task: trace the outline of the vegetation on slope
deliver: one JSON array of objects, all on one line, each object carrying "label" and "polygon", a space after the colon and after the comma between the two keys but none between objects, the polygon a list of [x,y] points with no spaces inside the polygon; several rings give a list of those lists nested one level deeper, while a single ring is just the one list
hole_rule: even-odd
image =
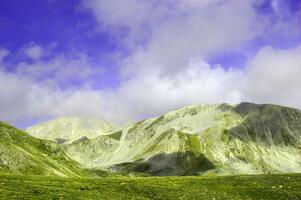
[{"label": "vegetation on slope", "polygon": [[32,137],[26,133],[11,126],[3,122],[0,122],[0,172],[5,173],[15,173],[36,175],[61,176],[73,177],[86,176],[88,175],[87,172],[81,169],[78,163],[69,158],[63,151],[59,145],[53,142],[46,140],[39,139]]},{"label": "vegetation on slope", "polygon": [[250,103],[242,103],[235,106],[226,104],[216,105],[192,105],[168,113],[159,117],[141,121],[114,133],[108,133],[92,139],[83,137],[69,144],[64,144],[63,148],[70,157],[88,168],[96,168],[124,174],[129,173],[144,175],[181,175],[204,174],[242,174],[275,173],[301,173],[301,112],[296,109],[268,104],[261,105]]}]

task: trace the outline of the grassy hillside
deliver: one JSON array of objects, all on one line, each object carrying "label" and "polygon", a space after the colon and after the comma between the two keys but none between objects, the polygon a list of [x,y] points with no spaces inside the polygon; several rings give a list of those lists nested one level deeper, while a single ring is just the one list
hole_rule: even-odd
[{"label": "grassy hillside", "polygon": [[108,199],[112,200],[117,199],[155,199],[174,200],[179,199],[226,200],[278,200],[282,199],[297,200],[301,199],[301,174],[287,174],[285,175],[260,175],[238,176],[212,177],[164,177],[134,178],[108,179],[83,179],[47,178],[39,176],[0,175],[0,199],[80,199]]},{"label": "grassy hillside", "polygon": [[78,163],[69,158],[63,151],[59,145],[53,142],[46,140],[39,139],[32,137],[26,133],[11,126],[5,123],[0,122],[0,172],[3,173],[31,174],[32,175],[47,175],[73,177],[88,176],[87,172],[81,169]]}]

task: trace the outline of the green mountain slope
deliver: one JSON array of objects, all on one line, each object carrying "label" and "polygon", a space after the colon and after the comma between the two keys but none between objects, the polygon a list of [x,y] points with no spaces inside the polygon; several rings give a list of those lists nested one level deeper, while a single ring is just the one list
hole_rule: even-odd
[{"label": "green mountain slope", "polygon": [[113,126],[101,120],[92,118],[74,117],[61,117],[56,119],[55,119],[30,128],[26,130],[29,134],[35,137],[55,141],[58,143],[71,143],[76,140],[80,139],[82,137],[86,137],[91,139],[104,134],[114,131],[115,129]]},{"label": "green mountain slope", "polygon": [[128,173],[132,172],[156,175],[183,175],[208,173],[223,174],[301,172],[301,112],[295,109],[273,105],[260,105],[249,103],[242,103],[235,106],[226,104],[216,105],[194,105],[185,107],[156,118],[145,120],[123,129],[116,133],[76,142],[64,146],[66,153],[71,157],[87,167],[98,167],[112,171]]},{"label": "green mountain slope", "polygon": [[53,142],[45,140],[35,138],[22,131],[15,128],[3,122],[0,122],[0,173],[10,173],[38,175],[58,176],[67,177],[79,177],[88,175],[85,171],[80,168],[79,164],[68,157],[63,151],[59,145]]}]

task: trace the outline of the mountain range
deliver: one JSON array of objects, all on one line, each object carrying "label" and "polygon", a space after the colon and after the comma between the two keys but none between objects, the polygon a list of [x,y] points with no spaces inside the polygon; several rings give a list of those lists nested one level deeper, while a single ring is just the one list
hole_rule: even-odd
[{"label": "mountain range", "polygon": [[[241,103],[237,105],[222,104],[210,105],[191,105],[170,112],[158,117],[144,120],[122,128],[110,124],[101,120],[72,117],[63,117],[29,128],[24,132],[16,129],[4,123],[0,123],[0,170],[8,172],[43,174],[62,176],[84,176],[88,174],[87,170],[103,170],[114,173],[148,176],[222,174],[297,173],[301,173],[301,111],[297,109],[269,104]],[[42,169],[38,172],[34,170]]]}]

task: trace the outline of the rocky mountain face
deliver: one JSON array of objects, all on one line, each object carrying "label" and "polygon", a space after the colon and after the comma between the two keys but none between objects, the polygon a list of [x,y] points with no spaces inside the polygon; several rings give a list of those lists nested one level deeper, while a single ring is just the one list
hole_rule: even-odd
[{"label": "rocky mountain face", "polygon": [[109,134],[101,135],[93,139],[85,138],[63,146],[67,154],[72,158],[88,168],[100,168],[118,172],[131,173],[144,173],[152,175],[178,175],[211,173],[218,174],[272,173],[291,172],[301,172],[301,114],[300,110],[274,105],[258,105],[250,103],[242,103],[235,106],[225,104],[217,105],[196,105],[188,106],[166,114],[157,118],[149,119],[136,123],[119,131]]},{"label": "rocky mountain face", "polygon": [[100,135],[114,131],[116,128],[104,121],[97,119],[92,118],[72,117],[62,117],[52,120],[30,128],[26,130],[29,134],[33,136],[38,138],[51,140],[61,144],[65,144],[70,143],[83,137],[88,137],[86,138],[92,139]]},{"label": "rocky mountain face", "polygon": [[[210,174],[241,174],[266,173],[301,172],[301,110],[268,104],[260,105],[249,103],[242,103],[234,106],[226,104],[214,105],[192,105],[168,113],[159,117],[141,121],[118,131],[102,133],[95,137],[89,137],[84,131],[77,135],[77,140],[69,140],[61,146],[69,157],[80,163],[86,168],[98,168],[120,173],[131,173],[145,175],[187,175]],[[39,133],[45,138],[51,139],[59,137],[60,135],[53,136],[52,130],[69,135],[78,128],[67,128],[62,131],[60,126],[56,127],[39,126]],[[28,130],[34,135],[32,131],[38,129],[35,127]]]},{"label": "rocky mountain face", "polygon": [[84,177],[89,175],[86,171],[81,168],[80,164],[76,162],[67,156],[62,149],[61,146],[51,141],[35,138],[22,131],[15,128],[3,122],[0,122],[0,173],[15,173],[19,174],[42,175],[51,176],[74,177]]}]

